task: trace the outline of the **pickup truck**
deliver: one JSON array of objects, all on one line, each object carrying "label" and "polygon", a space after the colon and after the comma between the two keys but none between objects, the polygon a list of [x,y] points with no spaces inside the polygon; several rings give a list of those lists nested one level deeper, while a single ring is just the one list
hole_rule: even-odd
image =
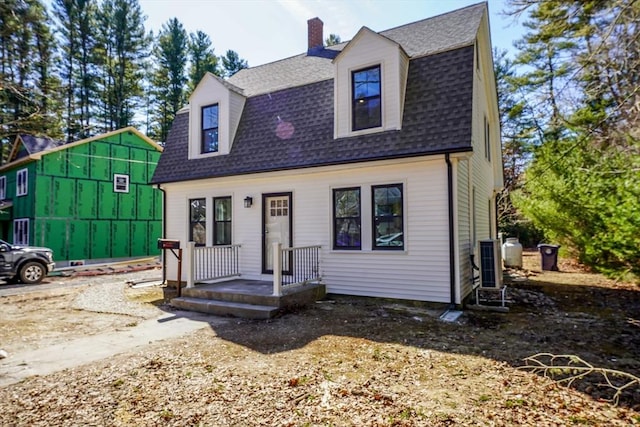
[{"label": "pickup truck", "polygon": [[53,251],[49,248],[18,245],[12,245],[0,239],[0,279],[12,282],[21,282],[25,284],[35,284],[41,282],[55,267],[53,260]]}]

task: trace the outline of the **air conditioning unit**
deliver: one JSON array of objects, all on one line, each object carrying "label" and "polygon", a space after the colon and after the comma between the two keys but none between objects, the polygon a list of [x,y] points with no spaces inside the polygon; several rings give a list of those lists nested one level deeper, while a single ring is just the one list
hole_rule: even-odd
[{"label": "air conditioning unit", "polygon": [[503,279],[501,249],[499,240],[495,239],[485,239],[479,241],[478,244],[480,259],[480,284],[482,288],[498,288],[502,287]]}]

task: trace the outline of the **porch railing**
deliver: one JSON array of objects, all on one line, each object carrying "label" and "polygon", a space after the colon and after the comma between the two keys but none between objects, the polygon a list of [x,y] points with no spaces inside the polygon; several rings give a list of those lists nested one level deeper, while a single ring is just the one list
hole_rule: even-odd
[{"label": "porch railing", "polygon": [[320,245],[288,248],[283,248],[281,243],[274,243],[273,250],[274,257],[273,264],[273,292],[274,296],[281,296],[284,289],[299,285],[316,282],[320,282],[321,278],[320,271]]},{"label": "porch railing", "polygon": [[239,265],[239,255],[240,245],[231,245],[207,247],[200,246],[196,247],[194,242],[188,242],[187,251],[188,251],[189,267],[187,271],[187,287],[193,287],[196,281],[213,280],[240,276]]}]

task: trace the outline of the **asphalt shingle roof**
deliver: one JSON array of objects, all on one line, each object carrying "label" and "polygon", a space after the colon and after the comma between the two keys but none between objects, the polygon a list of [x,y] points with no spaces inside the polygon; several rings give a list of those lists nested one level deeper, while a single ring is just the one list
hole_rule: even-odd
[{"label": "asphalt shingle roof", "polygon": [[[447,13],[380,32],[380,34],[399,44],[411,58],[428,55],[473,44],[484,12],[486,8],[486,3],[480,3]],[[231,83],[243,89],[246,96],[252,96],[333,78],[334,69],[331,59],[334,55],[322,56],[319,52],[313,55],[303,54],[255,67],[241,70],[227,80]],[[346,42],[324,49],[332,51],[341,51],[347,44]]]},{"label": "asphalt shingle roof", "polygon": [[[390,131],[339,139],[333,139],[334,107],[333,80],[327,80],[248,98],[243,113],[233,146],[229,155],[188,160],[188,112],[177,114],[151,183],[160,183],[321,166],[470,150],[474,59],[473,47],[469,46],[415,59],[410,62],[402,131]],[[282,129],[294,130],[290,138],[282,138]]]},{"label": "asphalt shingle roof", "polygon": [[332,60],[348,43],[338,45],[285,59],[261,66],[239,71],[228,80],[247,97],[230,154],[189,160],[189,109],[183,109],[176,116],[151,183],[162,183],[360,162],[471,150],[471,135],[474,62],[474,43],[487,3],[481,3],[448,13],[378,33],[398,43],[410,57],[402,129],[338,139],[334,139],[334,65]]},{"label": "asphalt shingle roof", "polygon": [[28,153],[24,153],[23,156],[34,154],[54,148],[64,144],[64,142],[55,140],[44,136],[38,137],[30,135],[25,134],[21,134],[20,138],[24,146]]}]

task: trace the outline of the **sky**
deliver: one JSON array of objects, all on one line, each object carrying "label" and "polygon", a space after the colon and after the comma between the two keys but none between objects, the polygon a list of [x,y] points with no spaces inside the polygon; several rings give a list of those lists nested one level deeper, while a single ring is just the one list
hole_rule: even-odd
[{"label": "sky", "polygon": [[[216,55],[220,56],[230,49],[235,51],[253,67],[306,52],[307,46],[307,20],[317,16],[323,21],[325,38],[331,33],[338,34],[344,42],[350,40],[363,25],[377,32],[434,16],[480,2],[480,0],[139,0],[139,4],[147,17],[144,27],[157,33],[167,21],[175,17],[181,22],[189,33],[201,30],[210,36]],[[492,46],[513,52],[513,42],[522,36],[522,17],[518,20],[503,14],[505,0],[488,0],[489,5]]]}]

